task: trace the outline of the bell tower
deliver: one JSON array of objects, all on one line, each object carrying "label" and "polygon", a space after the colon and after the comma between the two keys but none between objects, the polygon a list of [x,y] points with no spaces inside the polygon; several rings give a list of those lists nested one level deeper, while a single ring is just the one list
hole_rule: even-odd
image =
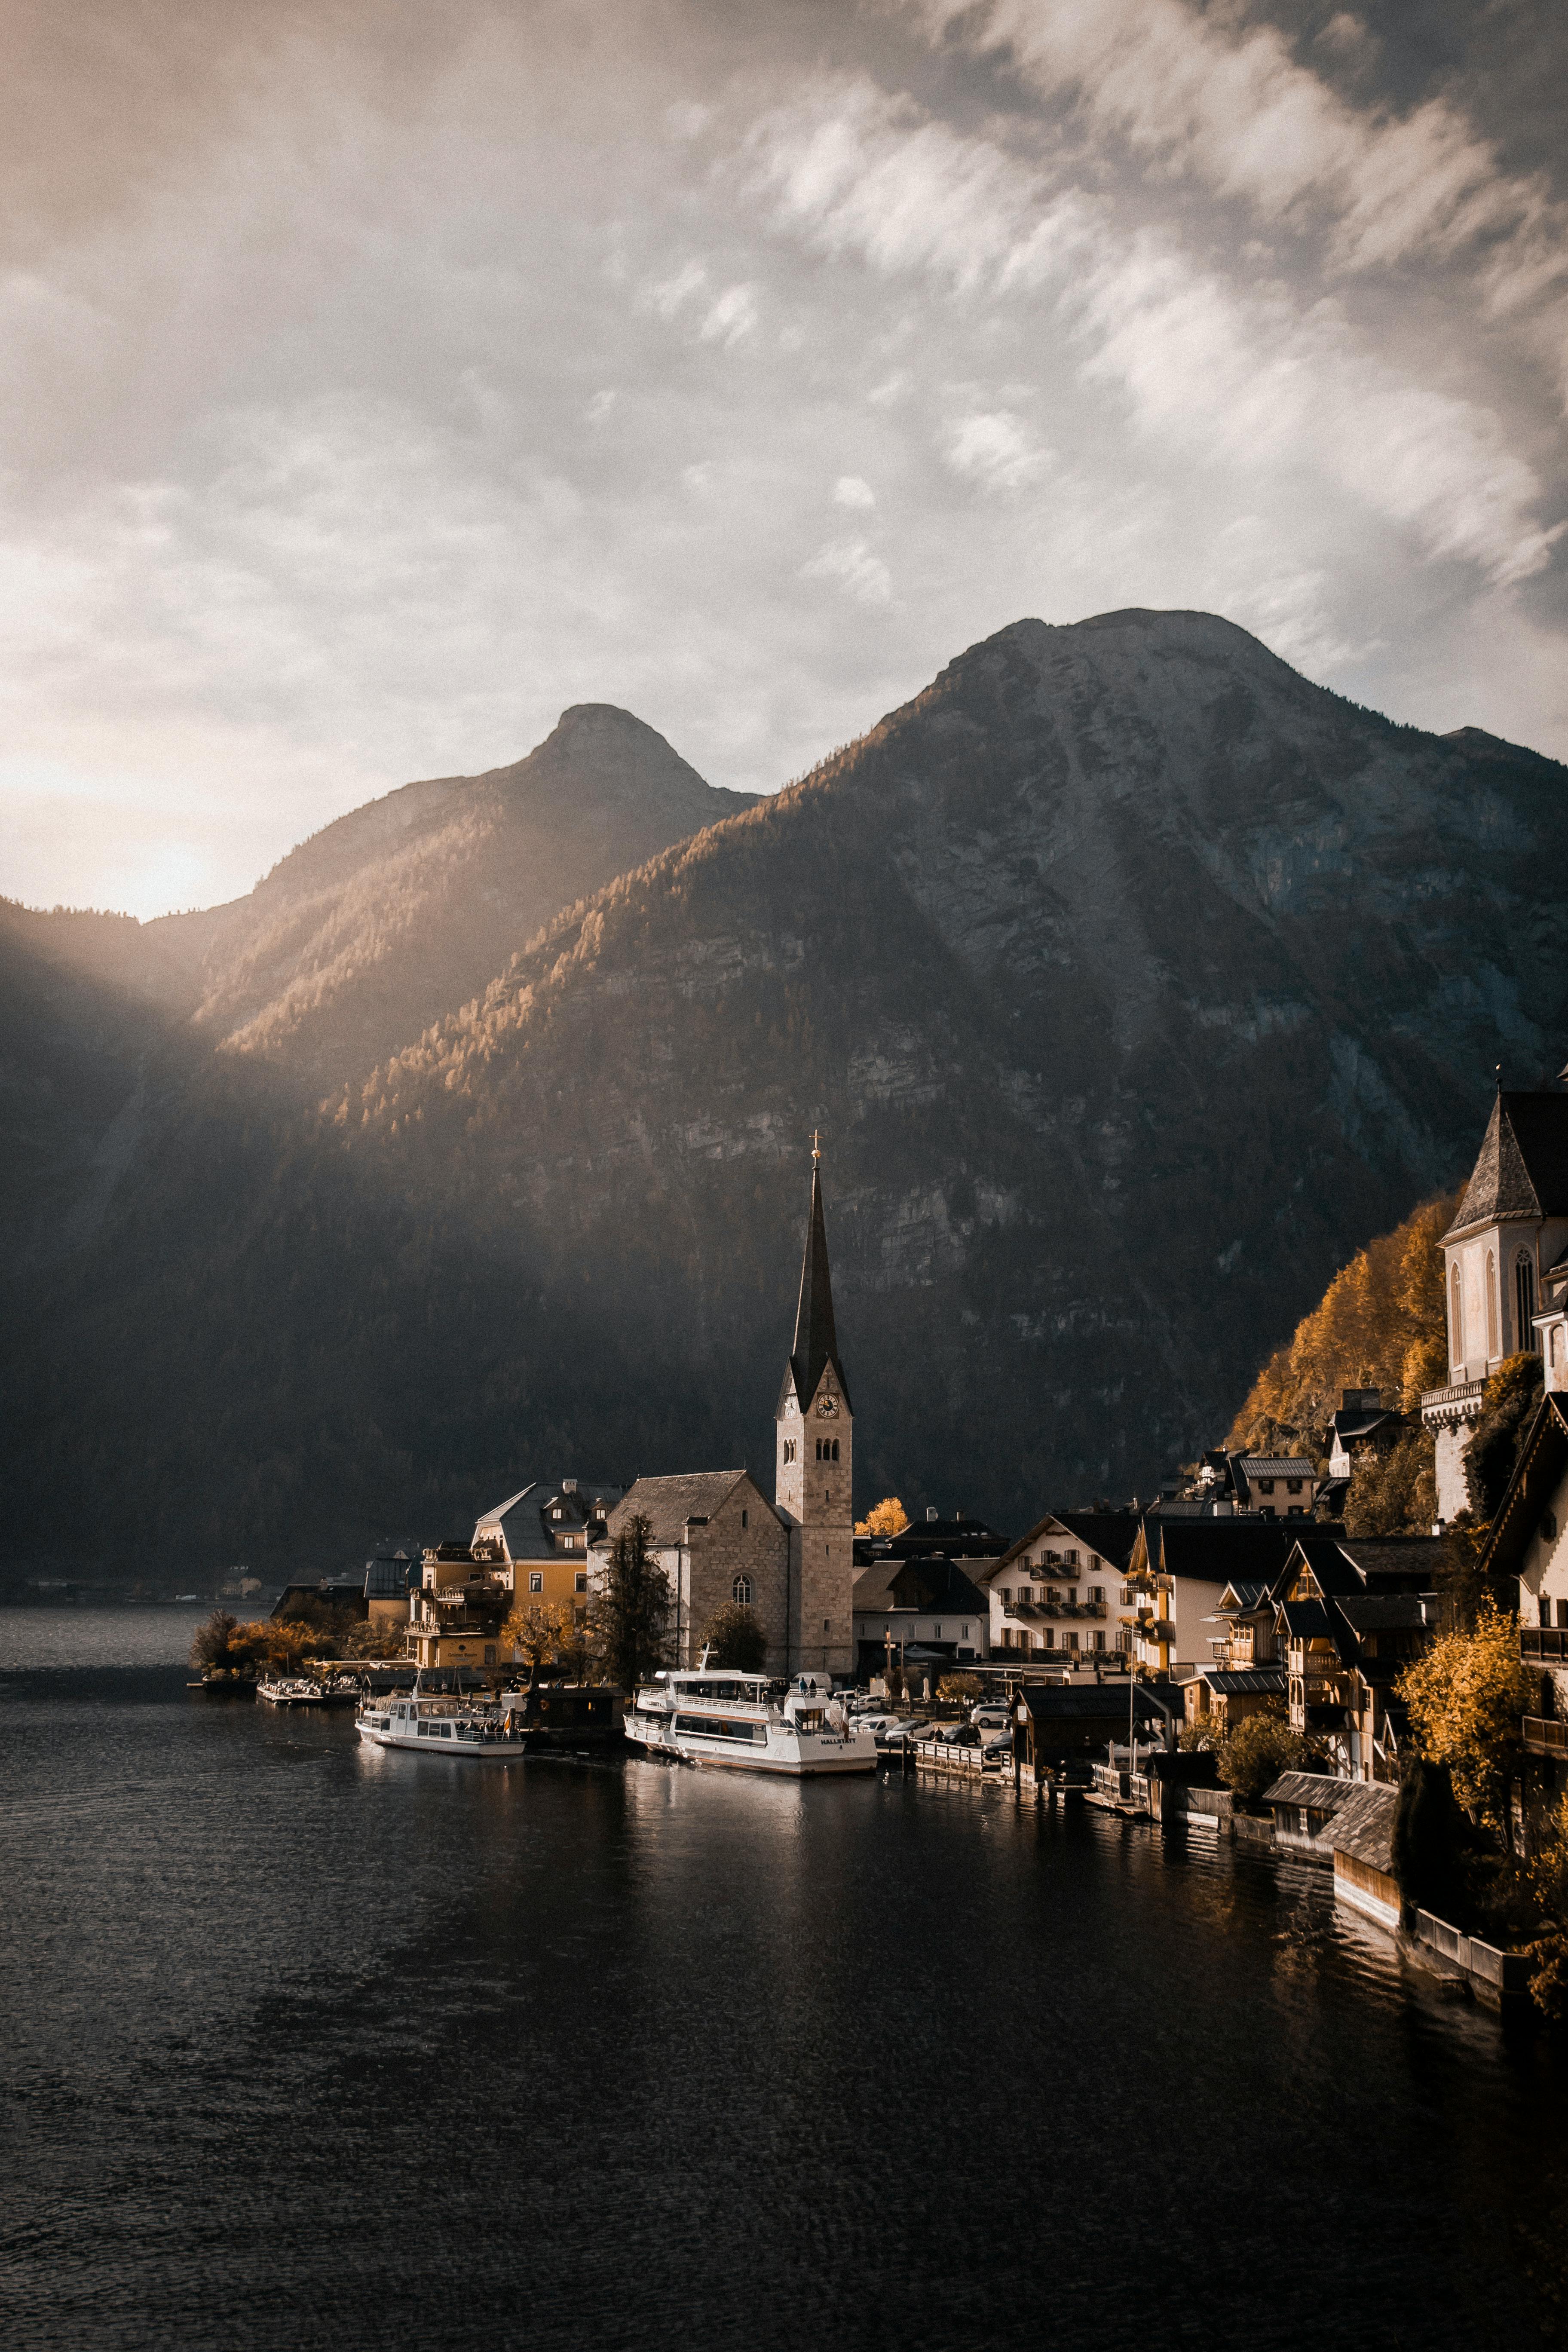
[{"label": "bell tower", "polygon": [[812,1670],[847,1675],[852,1669],[853,1507],[852,1503],[853,1416],[847,1386],[838,1357],[821,1188],[819,1142],[814,1135],[810,1208],[795,1336],[776,1409],[775,1502],[790,1539],[790,1598],[787,1665],[792,1675]]}]

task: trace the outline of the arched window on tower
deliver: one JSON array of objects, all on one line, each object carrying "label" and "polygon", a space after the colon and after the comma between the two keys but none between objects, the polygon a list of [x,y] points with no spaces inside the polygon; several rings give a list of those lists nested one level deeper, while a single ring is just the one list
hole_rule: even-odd
[{"label": "arched window on tower", "polygon": [[831,1457],[834,1462],[837,1462],[840,1458],[839,1450],[839,1440],[834,1439],[831,1444]]},{"label": "arched window on tower", "polygon": [[1496,1260],[1493,1251],[1488,1250],[1485,1265],[1487,1346],[1489,1360],[1500,1355],[1499,1310]]},{"label": "arched window on tower", "polygon": [[1522,1250],[1516,1256],[1515,1271],[1516,1348],[1521,1351],[1536,1349],[1537,1340],[1532,1328],[1535,1302],[1533,1265],[1528,1253]]},{"label": "arched window on tower", "polygon": [[731,1589],[733,1603],[742,1606],[751,1606],[752,1599],[752,1586],[750,1579],[743,1574],[734,1577]]},{"label": "arched window on tower", "polygon": [[1464,1363],[1465,1343],[1461,1271],[1457,1261],[1451,1271],[1451,1339],[1452,1361],[1457,1370]]}]

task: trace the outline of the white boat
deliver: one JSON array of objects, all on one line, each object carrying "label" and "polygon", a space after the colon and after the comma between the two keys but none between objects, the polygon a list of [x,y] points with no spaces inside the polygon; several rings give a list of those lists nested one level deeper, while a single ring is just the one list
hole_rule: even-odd
[{"label": "white boat", "polygon": [[638,1689],[624,1717],[625,1736],[648,1751],[700,1764],[800,1777],[874,1770],[879,1758],[875,1736],[850,1717],[826,1676],[804,1674],[781,1690],[763,1675],[705,1667],[662,1672]]},{"label": "white boat", "polygon": [[477,1761],[498,1762],[525,1757],[530,1744],[526,1737],[510,1733],[499,1708],[454,1698],[422,1696],[416,1687],[412,1695],[387,1699],[365,1698],[355,1714],[358,1738],[372,1745]]}]

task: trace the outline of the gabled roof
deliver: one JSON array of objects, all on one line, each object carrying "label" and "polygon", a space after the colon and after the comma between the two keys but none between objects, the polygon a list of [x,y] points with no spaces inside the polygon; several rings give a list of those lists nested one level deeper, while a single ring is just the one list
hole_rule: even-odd
[{"label": "gabled roof", "polygon": [[1047,1512],[1022,1537],[1007,1549],[991,1573],[992,1578],[1056,1527],[1067,1531],[1079,1543],[1098,1554],[1117,1572],[1126,1571],[1141,1525],[1139,1515],[1131,1512]]},{"label": "gabled roof", "polygon": [[[1113,1685],[1024,1685],[1019,1693],[1036,1721],[1049,1724],[1069,1724],[1079,1721],[1098,1722],[1109,1719],[1124,1727],[1129,1720],[1129,1693],[1124,1684]],[[1131,1691],[1135,1719],[1163,1724],[1166,1718],[1141,1683],[1132,1683]]]},{"label": "gabled roof", "polygon": [[837,1350],[819,1169],[814,1157],[809,1217],[794,1342],[788,1364],[803,1412],[815,1397],[826,1370],[831,1364],[847,1409],[854,1411]]},{"label": "gabled roof", "polygon": [[1273,1581],[1284,1567],[1297,1540],[1298,1522],[1266,1519],[1211,1517],[1190,1520],[1173,1520],[1152,1516],[1149,1523],[1157,1529],[1158,1559],[1162,1571],[1223,1585],[1239,1574],[1257,1580]]},{"label": "gabled roof", "polygon": [[1265,1793],[1263,1801],[1270,1806],[1283,1804],[1336,1814],[1358,1784],[1341,1777],[1297,1771],[1284,1773]]},{"label": "gabled roof", "polygon": [[1199,1667],[1199,1675],[1214,1695],[1225,1697],[1246,1696],[1283,1694],[1287,1684],[1284,1669],[1279,1666],[1258,1666],[1248,1668]]},{"label": "gabled roof", "polygon": [[650,1521],[650,1545],[660,1549],[681,1543],[689,1518],[712,1519],[743,1480],[751,1485],[764,1507],[771,1509],[745,1469],[638,1478],[608,1515],[608,1533],[613,1538],[630,1517],[639,1512]]},{"label": "gabled roof", "polygon": [[1300,1458],[1242,1456],[1239,1467],[1248,1478],[1291,1477],[1315,1479],[1318,1475],[1313,1463]]},{"label": "gabled roof", "polygon": [[1399,1799],[1397,1788],[1379,1783],[1351,1784],[1349,1796],[1337,1808],[1323,1838],[1337,1854],[1342,1853],[1382,1874],[1393,1874],[1393,1839]]},{"label": "gabled roof", "polygon": [[476,1520],[474,1534],[500,1527],[508,1556],[513,1562],[553,1559],[557,1553],[552,1523],[543,1517],[552,1505],[559,1505],[565,1516],[562,1525],[578,1527],[604,1514],[620,1498],[624,1490],[616,1483],[581,1477],[572,1481],[533,1480],[486,1512]]},{"label": "gabled roof", "polygon": [[1357,1635],[1386,1630],[1419,1630],[1429,1622],[1419,1595],[1412,1591],[1347,1595],[1337,1600],[1335,1606]]},{"label": "gabled roof", "polygon": [[1568,1214],[1568,1092],[1554,1091],[1498,1092],[1479,1156],[1447,1239],[1480,1224],[1505,1218],[1533,1218]]},{"label": "gabled roof", "polygon": [[852,1609],[873,1613],[901,1610],[921,1614],[978,1618],[983,1623],[988,1620],[987,1598],[955,1563],[944,1558],[902,1560],[891,1558],[876,1561],[857,1579],[852,1591]]},{"label": "gabled roof", "polygon": [[1260,1608],[1270,1594],[1270,1583],[1261,1580],[1242,1579],[1227,1580],[1218,1605],[1219,1611],[1225,1614],[1247,1612]]},{"label": "gabled roof", "polygon": [[1542,1398],[1525,1433],[1509,1484],[1496,1512],[1479,1565],[1483,1573],[1500,1570],[1504,1575],[1519,1575],[1529,1543],[1537,1531],[1542,1515],[1568,1466],[1568,1393],[1549,1391]]},{"label": "gabled roof", "polygon": [[1335,1641],[1336,1632],[1326,1605],[1320,1601],[1285,1601],[1278,1603],[1278,1617],[1297,1639]]}]

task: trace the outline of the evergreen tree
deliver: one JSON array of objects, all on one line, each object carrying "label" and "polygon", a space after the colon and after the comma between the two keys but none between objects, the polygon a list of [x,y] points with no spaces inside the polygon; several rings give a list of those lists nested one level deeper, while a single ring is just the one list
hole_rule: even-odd
[{"label": "evergreen tree", "polygon": [[636,1512],[624,1522],[612,1543],[604,1590],[594,1610],[595,1628],[610,1679],[629,1695],[665,1660],[668,1622],[672,1600],[668,1578],[649,1551],[650,1520]]}]

